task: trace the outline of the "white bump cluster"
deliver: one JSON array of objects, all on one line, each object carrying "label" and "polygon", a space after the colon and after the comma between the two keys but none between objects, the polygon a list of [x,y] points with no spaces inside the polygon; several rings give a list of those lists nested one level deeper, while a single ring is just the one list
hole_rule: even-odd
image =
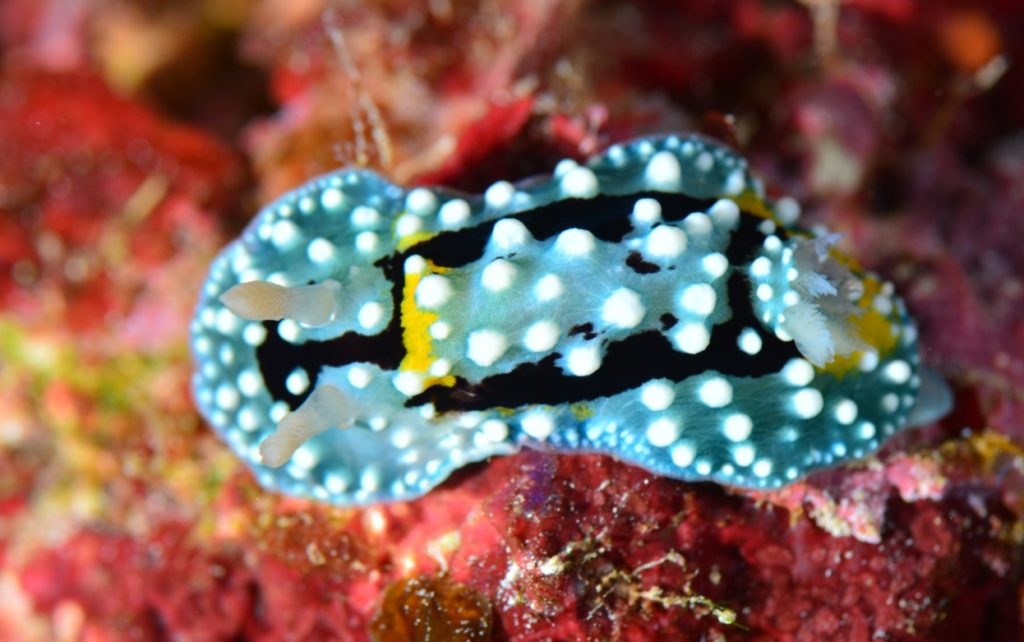
[{"label": "white bump cluster", "polygon": [[300,333],[298,323],[291,319],[283,319],[278,326],[278,333],[281,338],[290,343],[294,343],[298,341]]},{"label": "white bump cluster", "polygon": [[667,151],[661,151],[654,154],[649,161],[645,171],[645,176],[649,184],[655,187],[670,188],[678,185],[682,177],[682,170],[676,155]]},{"label": "white bump cluster", "polygon": [[646,438],[653,446],[660,447],[667,447],[676,441],[679,437],[681,433],[681,426],[677,420],[665,417],[661,417],[651,422],[646,431]]},{"label": "white bump cluster", "polygon": [[729,195],[739,195],[746,188],[746,179],[741,171],[737,170],[730,173],[726,180],[724,187],[724,192]]},{"label": "white bump cluster", "polygon": [[247,344],[254,347],[262,344],[266,337],[266,329],[262,324],[252,323],[247,325],[243,333],[243,340]]},{"label": "white bump cluster", "polygon": [[646,309],[638,293],[627,288],[619,288],[606,299],[602,307],[602,319],[607,323],[613,326],[624,329],[631,329],[639,325],[646,313]]},{"label": "white bump cluster", "polygon": [[303,393],[308,389],[310,382],[308,374],[304,368],[297,368],[290,373],[286,379],[285,385],[289,392],[294,395],[299,395]]},{"label": "white bump cluster", "polygon": [[642,387],[641,392],[641,401],[646,408],[652,411],[663,411],[672,405],[675,397],[675,392],[673,386],[666,381],[659,380],[649,382]]},{"label": "white bump cluster", "polygon": [[732,452],[733,458],[737,465],[744,467],[748,466],[754,461],[755,451],[753,447],[749,444],[741,444],[734,447]]},{"label": "white bump cluster", "polygon": [[[219,386],[216,393],[216,404],[221,408],[225,410],[231,410],[237,407],[240,400],[239,391],[229,384],[224,383]],[[294,394],[301,394],[301,389],[299,392]]]},{"label": "white bump cluster", "polygon": [[419,215],[427,215],[432,213],[437,204],[437,199],[433,192],[427,188],[420,187],[414,189],[409,192],[406,198],[406,209],[410,212]]},{"label": "white bump cluster", "polygon": [[871,422],[865,420],[858,428],[858,435],[861,439],[868,440],[872,439],[876,433],[876,426]]},{"label": "white bump cluster", "polygon": [[787,383],[793,386],[801,387],[809,384],[814,379],[814,368],[806,359],[797,358],[789,361],[782,369],[781,374]]},{"label": "white bump cluster", "polygon": [[632,217],[634,222],[643,224],[652,225],[660,221],[662,213],[660,204],[656,199],[650,198],[641,198],[636,201],[632,213]]},{"label": "white bump cluster", "polygon": [[544,440],[554,432],[555,425],[554,419],[546,412],[540,411],[534,411],[524,416],[521,420],[521,426],[523,431],[529,436],[539,440]]},{"label": "white bump cluster", "polygon": [[455,227],[463,223],[469,219],[471,212],[469,204],[464,199],[453,199],[442,205],[438,213],[439,218],[442,225],[449,228]]},{"label": "white bump cluster", "polygon": [[775,204],[775,213],[779,220],[785,225],[793,225],[799,218],[801,211],[799,203],[791,197],[786,196],[779,199]]},{"label": "white bump cluster", "polygon": [[487,289],[493,292],[503,291],[511,286],[517,273],[517,269],[515,265],[504,259],[496,259],[486,266],[482,272],[481,277],[481,283]]},{"label": "white bump cluster", "polygon": [[589,169],[584,167],[576,166],[570,170],[562,177],[561,184],[563,191],[570,196],[584,198],[589,198],[594,196],[598,193],[599,187],[598,181],[596,175]]},{"label": "white bump cluster", "polygon": [[645,244],[645,251],[647,255],[657,258],[676,258],[685,251],[687,246],[687,238],[685,232],[679,228],[671,225],[660,225],[652,230],[648,235]]},{"label": "white bump cluster", "polygon": [[558,340],[560,333],[559,327],[554,321],[548,320],[542,320],[534,323],[528,328],[524,336],[523,344],[526,349],[532,352],[544,352],[554,347]]},{"label": "white bump cluster", "polygon": [[873,300],[872,304],[875,310],[884,316],[890,315],[894,309],[894,305],[891,297],[883,295],[877,295]]},{"label": "white bump cluster", "polygon": [[858,364],[860,369],[865,372],[871,372],[878,366],[879,360],[879,353],[873,350],[869,350],[864,352]]},{"label": "white bump cluster", "polygon": [[703,323],[686,323],[672,333],[672,339],[677,349],[688,354],[698,354],[707,348],[710,343],[710,333],[708,329]]},{"label": "white bump cluster", "polygon": [[747,328],[742,331],[738,337],[738,347],[745,353],[752,356],[757,355],[761,350],[763,346],[763,342],[757,332],[751,328]]},{"label": "white bump cluster", "polygon": [[711,218],[704,213],[696,212],[688,215],[683,221],[683,227],[687,233],[696,236],[710,234],[713,230],[713,224]]},{"label": "white bump cluster", "polygon": [[404,271],[407,275],[414,274],[423,274],[427,269],[427,262],[421,255],[411,255],[405,261],[403,267]]},{"label": "white bump cluster", "polygon": [[485,191],[484,198],[487,205],[492,208],[502,208],[507,206],[512,200],[515,194],[515,189],[513,185],[506,181],[498,181],[493,184]]},{"label": "white bump cluster", "polygon": [[540,301],[549,301],[559,297],[563,293],[564,289],[561,279],[557,275],[549,274],[541,278],[537,283],[535,287],[535,294]]},{"label": "white bump cluster", "polygon": [[670,455],[674,464],[680,467],[686,467],[693,463],[696,452],[692,444],[685,442],[680,442],[671,449]]},{"label": "white bump cluster", "polygon": [[560,233],[556,240],[555,246],[557,250],[567,256],[574,257],[580,257],[585,256],[593,252],[596,246],[596,240],[593,234],[589,231],[577,228],[570,228]]},{"label": "white bump cluster", "polygon": [[320,197],[320,202],[325,209],[332,210],[337,208],[342,204],[344,195],[339,189],[332,187],[323,191]]},{"label": "white bump cluster", "polygon": [[912,372],[910,365],[905,360],[895,360],[886,365],[884,371],[884,375],[895,384],[904,384],[910,379]]},{"label": "white bump cluster", "polygon": [[712,408],[721,408],[726,406],[732,402],[733,392],[731,384],[725,379],[721,377],[714,377],[704,382],[698,389],[698,396],[701,402],[705,405]]},{"label": "white bump cluster", "polygon": [[311,262],[318,263],[325,263],[333,259],[335,255],[335,247],[331,242],[323,238],[316,238],[309,243],[307,247],[307,255]]},{"label": "white bump cluster", "polygon": [[680,298],[680,302],[683,307],[692,312],[699,315],[704,316],[710,315],[714,311],[717,300],[716,290],[709,284],[700,283],[688,286],[684,289]]},{"label": "white bump cluster", "polygon": [[451,328],[450,324],[444,321],[435,321],[428,329],[431,337],[437,340],[444,340],[450,336]]},{"label": "white bump cluster", "polygon": [[705,256],[702,260],[702,265],[705,271],[714,279],[719,278],[725,274],[729,267],[729,263],[726,257],[720,253],[712,253]]},{"label": "white bump cluster", "polygon": [[760,256],[750,263],[750,272],[753,276],[760,277],[767,277],[770,273],[772,265],[770,259],[764,256]]},{"label": "white bump cluster", "polygon": [[356,248],[360,253],[367,254],[371,253],[376,250],[379,243],[379,237],[376,233],[369,231],[364,231],[356,235],[355,240],[355,244]]},{"label": "white bump cluster", "polygon": [[283,251],[290,249],[298,243],[301,237],[301,232],[296,224],[289,220],[280,220],[273,224],[271,232],[271,242],[279,249]]},{"label": "white bump cluster", "polygon": [[400,237],[404,237],[409,236],[418,232],[423,228],[423,220],[412,214],[405,214],[398,218],[395,225],[395,233]]},{"label": "white bump cluster", "polygon": [[493,228],[491,238],[491,243],[501,250],[507,250],[515,248],[524,244],[531,238],[529,231],[523,223],[515,219],[503,219],[496,222]]},{"label": "white bump cluster", "polygon": [[587,376],[592,374],[599,369],[602,361],[600,352],[598,346],[594,345],[585,345],[570,349],[566,357],[566,367],[569,373],[576,376]]},{"label": "white bump cluster", "polygon": [[372,379],[372,375],[369,369],[365,367],[356,365],[350,368],[347,377],[350,384],[357,389],[363,389],[371,383]]},{"label": "white bump cluster", "polygon": [[417,304],[421,307],[428,309],[435,309],[441,307],[450,300],[454,293],[454,291],[449,280],[443,276],[431,274],[423,277],[416,289],[415,296]]},{"label": "white bump cluster", "polygon": [[363,205],[359,205],[354,207],[350,216],[350,221],[353,227],[360,228],[372,228],[379,224],[381,217],[380,213],[374,208]]},{"label": "white bump cluster", "polygon": [[481,431],[488,440],[495,443],[501,442],[507,439],[509,430],[508,426],[505,422],[495,419],[490,419],[482,423],[480,427]]},{"label": "white bump cluster", "polygon": [[452,365],[450,361],[444,358],[439,358],[432,363],[429,368],[429,375],[436,377],[444,377],[450,373]]},{"label": "white bump cluster", "polygon": [[497,331],[489,329],[472,331],[467,338],[467,357],[478,365],[484,367],[488,367],[494,364],[507,350],[508,344],[505,335]]},{"label": "white bump cluster", "polygon": [[244,370],[238,377],[237,384],[240,391],[246,396],[253,397],[257,395],[263,384],[262,380],[257,372],[253,370]]},{"label": "white bump cluster", "polygon": [[407,396],[414,396],[424,391],[424,377],[419,373],[408,371],[398,372],[391,380],[396,390]]},{"label": "white bump cluster", "polygon": [[716,224],[721,226],[727,229],[731,229],[738,224],[740,212],[739,208],[733,200],[721,199],[709,208],[708,213]]},{"label": "white bump cluster", "polygon": [[731,442],[742,442],[749,438],[753,428],[753,424],[749,415],[742,413],[734,413],[725,418],[722,428],[723,433]]},{"label": "white bump cluster", "polygon": [[764,478],[770,475],[773,469],[773,465],[769,460],[761,459],[755,463],[752,469],[753,472],[757,477]]},{"label": "white bump cluster", "polygon": [[834,409],[836,421],[844,425],[850,425],[856,420],[858,413],[858,409],[856,403],[849,399],[841,399],[836,405]]},{"label": "white bump cluster", "polygon": [[694,166],[701,172],[708,172],[714,167],[714,158],[710,152],[702,151],[697,157],[694,162]]},{"label": "white bump cluster", "polygon": [[805,388],[795,393],[792,398],[794,412],[800,417],[806,419],[812,418],[818,415],[822,410],[824,401],[822,395],[818,390],[811,388]]},{"label": "white bump cluster", "polygon": [[365,329],[371,329],[375,327],[382,321],[385,312],[383,306],[377,302],[368,302],[361,306],[357,315],[357,320],[361,327]]}]

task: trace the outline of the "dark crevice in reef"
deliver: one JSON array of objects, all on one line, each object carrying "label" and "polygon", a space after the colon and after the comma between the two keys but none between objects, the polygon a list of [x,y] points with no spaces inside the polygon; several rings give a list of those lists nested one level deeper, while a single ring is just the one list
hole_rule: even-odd
[{"label": "dark crevice in reef", "polygon": [[[584,378],[565,374],[557,363],[560,357],[555,353],[536,363],[524,364],[509,373],[492,376],[474,384],[458,377],[455,387],[435,386],[406,402],[411,407],[432,401],[440,412],[536,404],[560,404],[599,398],[637,387],[651,378],[665,378],[678,381],[710,369],[734,376],[758,376],[778,371],[787,360],[798,355],[793,344],[779,341],[773,334],[765,332],[754,315],[749,284],[744,272],[734,272],[726,285],[733,318],[713,328],[710,347],[694,356],[676,351],[660,330],[646,331],[609,344],[600,370]],[[328,341],[311,341],[297,346],[284,341],[277,332],[278,322],[265,322],[267,339],[256,351],[262,375],[273,398],[285,401],[293,409],[299,406],[313,389],[317,373],[325,366],[340,366],[356,362],[372,362],[387,370],[395,370],[405,355],[399,314],[395,313],[385,331],[373,336],[349,333]],[[572,227],[586,228],[605,241],[619,241],[631,228],[629,217],[634,201],[644,195],[660,200],[665,221],[680,220],[691,212],[705,210],[712,204],[681,195],[652,193],[626,196],[606,196],[588,200],[572,199],[515,215],[541,241]],[[443,267],[459,267],[480,258],[494,223],[488,222],[467,230],[438,236],[378,262],[392,286],[393,309],[400,310],[404,280],[404,260],[416,253]],[[748,263],[766,238],[757,228],[762,219],[745,214],[725,253],[733,266]],[[738,350],[737,337],[747,326],[756,330],[762,339],[763,349],[753,357]],[[297,367],[305,368],[312,382],[306,393],[293,396],[284,385],[289,374]],[[581,334],[585,340],[602,340],[591,323],[572,328],[570,334]],[[675,316],[666,313],[659,319],[666,330],[679,323]]]}]

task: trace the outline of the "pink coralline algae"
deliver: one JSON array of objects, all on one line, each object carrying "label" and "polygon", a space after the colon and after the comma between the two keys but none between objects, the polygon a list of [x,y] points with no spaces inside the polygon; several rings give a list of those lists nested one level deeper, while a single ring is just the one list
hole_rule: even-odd
[{"label": "pink coralline algae", "polygon": [[[482,639],[502,640],[1015,641],[1024,638],[1020,593],[1024,584],[1024,291],[1021,254],[1024,158],[1024,10],[1013,2],[766,2],[630,2],[526,1],[231,3],[196,0],[169,4],[11,0],[0,6],[0,636],[6,640],[263,640]],[[265,492],[200,418],[189,396],[188,323],[209,262],[261,204],[327,170],[363,163],[401,185],[444,183],[467,191],[552,170],[560,157],[582,160],[622,140],[667,130],[702,130],[732,141],[766,183],[771,198],[790,193],[804,205],[804,220],[843,232],[842,251],[893,282],[919,324],[923,359],[952,384],[956,405],[944,420],[896,435],[879,453],[769,492],[671,480],[604,456],[530,450],[473,464],[417,500],[342,509]]]}]

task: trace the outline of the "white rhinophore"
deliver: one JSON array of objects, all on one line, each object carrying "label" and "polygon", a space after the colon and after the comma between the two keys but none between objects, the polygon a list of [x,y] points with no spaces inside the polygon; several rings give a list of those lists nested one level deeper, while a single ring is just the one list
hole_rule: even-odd
[{"label": "white rhinophore", "polygon": [[335,312],[337,304],[337,295],[341,288],[340,283],[332,279],[328,279],[323,282],[311,285],[288,287],[265,281],[252,281],[236,285],[220,295],[220,301],[237,316],[250,320],[279,320],[287,318],[311,326],[324,325],[330,321]]},{"label": "white rhinophore", "polygon": [[259,447],[262,460],[266,466],[279,467],[286,463],[299,447],[315,435],[335,427],[343,428],[351,426],[353,422],[351,403],[341,390],[331,385],[323,384],[317,386],[301,406],[281,419],[275,431],[262,442]]}]

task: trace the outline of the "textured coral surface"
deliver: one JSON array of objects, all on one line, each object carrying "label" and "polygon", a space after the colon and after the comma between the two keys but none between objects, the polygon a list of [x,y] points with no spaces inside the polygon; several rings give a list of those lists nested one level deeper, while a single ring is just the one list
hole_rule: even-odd
[{"label": "textured coral surface", "polygon": [[[430,0],[339,1],[241,0],[6,0],[0,9],[0,640],[911,640],[1024,640],[1024,217],[1024,5],[1015,0],[733,0]],[[844,232],[843,249],[896,283],[920,322],[924,358],[952,383],[957,409],[939,424],[902,433],[877,456],[766,494],[663,479],[605,457],[529,452],[472,466],[418,501],[354,510],[285,499],[265,492],[200,420],[189,397],[188,319],[209,260],[261,203],[320,172],[344,165],[370,165],[400,183],[443,183],[467,189],[547,171],[562,157],[581,158],[623,137],[664,130],[701,130],[737,146],[774,190],[798,197],[809,219]]]}]

